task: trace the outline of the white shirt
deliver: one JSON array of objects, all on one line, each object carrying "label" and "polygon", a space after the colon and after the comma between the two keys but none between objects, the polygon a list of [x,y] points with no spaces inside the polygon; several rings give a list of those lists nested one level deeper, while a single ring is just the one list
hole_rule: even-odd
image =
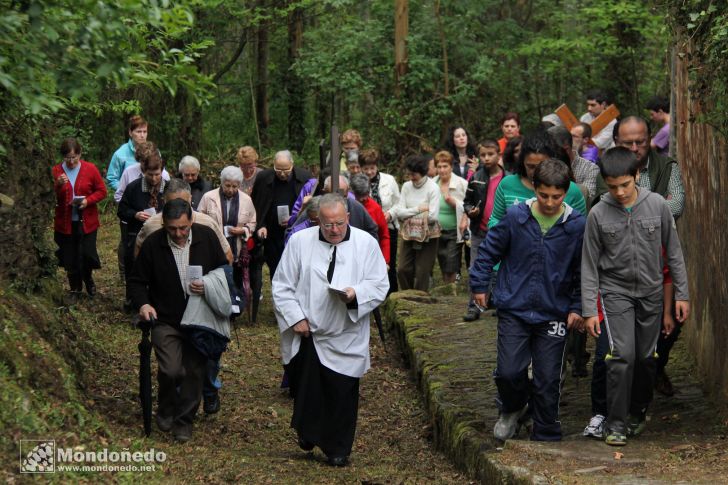
[{"label": "white shirt", "polygon": [[440,197],[440,191],[438,186],[430,179],[425,179],[423,185],[418,188],[414,186],[412,181],[404,182],[398,203],[390,210],[390,214],[401,222],[419,213],[419,206],[423,204],[427,204],[429,209],[428,219],[431,223],[438,221]]},{"label": "white shirt", "polygon": [[[602,150],[606,150],[615,146],[613,138],[613,130],[617,120],[613,120],[607,125],[597,134],[592,136],[591,139],[598,148]],[[581,116],[580,121],[591,125],[594,119],[597,119],[588,112]]]},{"label": "white shirt", "polygon": [[[369,314],[384,301],[389,287],[386,265],[376,240],[364,231],[350,227],[350,238],[336,245],[336,260],[331,286],[328,281],[327,274],[334,246],[319,239],[319,227],[311,227],[295,233],[290,239],[284,251],[272,282],[272,295],[275,312],[281,334],[281,350],[283,363],[287,364],[297,354],[300,347],[301,337],[290,328],[304,319],[308,321],[316,350],[322,365],[338,373],[357,378],[361,377],[370,367],[369,345],[370,331]],[[351,287],[356,291],[357,308],[351,309],[335,294],[329,290],[329,286],[339,289]]]}]

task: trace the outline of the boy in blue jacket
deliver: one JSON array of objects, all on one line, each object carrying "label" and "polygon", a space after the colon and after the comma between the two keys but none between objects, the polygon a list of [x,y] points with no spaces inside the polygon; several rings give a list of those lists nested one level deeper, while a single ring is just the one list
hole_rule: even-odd
[{"label": "boy in blue jacket", "polygon": [[[568,329],[581,327],[580,266],[585,217],[563,201],[571,183],[568,168],[561,160],[549,159],[542,162],[535,171],[533,181],[536,197],[510,207],[499,224],[490,229],[470,272],[470,283],[474,301],[483,307],[488,298],[487,290],[493,266],[501,264],[492,298],[498,312],[497,366],[494,375],[502,405],[500,416],[494,428],[494,436],[501,441],[514,437],[521,419],[530,411],[533,418],[532,440],[559,441],[562,435],[559,419],[560,375]],[[529,385],[528,368],[532,362],[533,383]]]}]

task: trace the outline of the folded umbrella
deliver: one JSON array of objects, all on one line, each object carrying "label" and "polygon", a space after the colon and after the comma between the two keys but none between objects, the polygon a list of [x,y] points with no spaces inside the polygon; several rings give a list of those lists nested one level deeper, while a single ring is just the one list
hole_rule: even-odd
[{"label": "folded umbrella", "polygon": [[136,326],[142,330],[142,337],[138,346],[140,358],[139,379],[139,384],[140,390],[139,394],[142,410],[145,435],[149,437],[152,427],[152,391],[151,368],[151,355],[152,345],[150,339],[150,331],[154,322],[153,317],[148,321],[139,321]]}]

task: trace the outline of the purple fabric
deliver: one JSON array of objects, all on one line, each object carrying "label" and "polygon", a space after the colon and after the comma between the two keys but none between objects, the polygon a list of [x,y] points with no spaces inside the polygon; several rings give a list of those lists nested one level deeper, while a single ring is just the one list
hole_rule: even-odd
[{"label": "purple fabric", "polygon": [[293,234],[304,229],[308,228],[312,226],[310,219],[305,219],[304,221],[294,226],[287,232],[285,237],[284,244],[285,245]]},{"label": "purple fabric", "polygon": [[307,181],[302,188],[295,202],[291,211],[290,217],[287,223],[288,227],[292,227],[295,222],[302,207],[303,203],[303,199],[307,196],[312,194],[316,187],[318,179],[312,178]]},{"label": "purple fabric", "polygon": [[657,149],[658,153],[665,155],[667,155],[669,151],[669,129],[670,131],[669,123],[666,123],[657,133],[653,138],[652,142]]},{"label": "purple fabric", "polygon": [[599,151],[597,147],[593,145],[586,145],[583,149],[581,156],[586,159],[594,163],[598,162],[598,151]]}]

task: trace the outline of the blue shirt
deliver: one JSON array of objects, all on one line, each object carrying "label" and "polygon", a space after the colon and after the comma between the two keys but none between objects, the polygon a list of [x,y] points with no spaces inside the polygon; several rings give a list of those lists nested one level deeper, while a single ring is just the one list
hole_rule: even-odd
[{"label": "blue shirt", "polygon": [[[80,171],[81,165],[80,160],[78,164],[74,169],[70,169],[65,162],[62,165],[63,170],[68,178],[71,185],[72,191],[72,196],[75,196],[75,183],[78,175]],[[72,205],[72,221],[77,221],[80,219],[77,205]]]}]

